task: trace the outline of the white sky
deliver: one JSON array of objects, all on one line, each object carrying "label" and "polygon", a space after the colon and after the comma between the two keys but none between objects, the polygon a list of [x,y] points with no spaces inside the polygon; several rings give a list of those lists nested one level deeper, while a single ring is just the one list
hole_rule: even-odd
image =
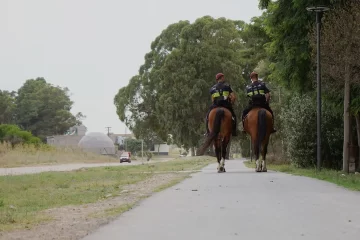
[{"label": "white sky", "polygon": [[0,0],[0,90],[17,90],[28,79],[39,77],[43,77],[50,83],[64,87],[68,87],[72,93],[71,98],[75,103],[72,110],[73,114],[81,110],[87,117],[83,124],[88,127],[88,132],[106,132],[105,127],[110,126],[113,133],[124,133],[125,125],[119,120],[113,103],[113,99],[119,89],[127,84],[130,78],[137,74],[139,66],[144,63],[144,56],[150,49],[151,42],[170,24],[183,20],[193,21],[198,18],[206,15],[248,21],[255,16],[259,16],[261,12],[258,8],[258,0],[133,0],[129,1],[121,0]]}]

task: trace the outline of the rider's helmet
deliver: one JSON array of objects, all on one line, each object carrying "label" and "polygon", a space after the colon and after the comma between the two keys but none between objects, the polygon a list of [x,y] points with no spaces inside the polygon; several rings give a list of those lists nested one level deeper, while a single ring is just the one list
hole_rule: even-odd
[{"label": "rider's helmet", "polygon": [[250,75],[251,80],[253,77],[259,78],[258,77],[258,73],[254,72],[253,71]]},{"label": "rider's helmet", "polygon": [[225,75],[222,73],[218,73],[216,76],[216,81],[217,81],[222,77]]}]

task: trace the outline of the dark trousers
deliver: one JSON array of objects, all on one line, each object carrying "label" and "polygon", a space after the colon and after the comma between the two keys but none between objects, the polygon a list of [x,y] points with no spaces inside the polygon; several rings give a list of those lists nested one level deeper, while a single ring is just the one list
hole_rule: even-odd
[{"label": "dark trousers", "polygon": [[233,118],[232,121],[232,130],[233,136],[236,136],[237,120],[236,114],[235,114],[231,104],[228,102],[222,102],[224,103],[212,104],[210,107],[207,113],[206,118],[206,132],[209,133],[208,124],[208,117],[211,110],[217,107],[224,107],[228,109],[231,113]]}]

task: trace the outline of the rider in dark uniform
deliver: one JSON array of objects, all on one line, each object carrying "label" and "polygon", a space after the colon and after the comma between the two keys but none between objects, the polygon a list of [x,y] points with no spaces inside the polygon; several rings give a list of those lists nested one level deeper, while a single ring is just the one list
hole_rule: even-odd
[{"label": "rider in dark uniform", "polygon": [[[258,75],[256,72],[252,72],[250,75],[252,82],[250,85],[246,86],[247,95],[249,98],[249,104],[244,110],[242,115],[243,131],[244,133],[244,118],[250,111],[253,107],[259,107],[264,108],[269,111],[272,115],[272,119],[274,124],[274,117],[273,112],[269,105],[270,94],[270,90],[269,90],[264,82],[262,82],[258,81]],[[276,132],[275,128],[272,128],[272,133]]]},{"label": "rider in dark uniform", "polygon": [[237,136],[237,129],[236,116],[233,110],[232,105],[234,102],[236,98],[235,94],[232,89],[230,85],[231,84],[226,83],[224,78],[224,74],[220,73],[219,72],[216,76],[217,85],[216,83],[210,90],[212,101],[213,104],[210,107],[206,117],[206,129],[207,133],[205,135],[209,134],[208,123],[208,117],[211,110],[219,106],[227,108],[231,113],[232,115],[232,136]]}]

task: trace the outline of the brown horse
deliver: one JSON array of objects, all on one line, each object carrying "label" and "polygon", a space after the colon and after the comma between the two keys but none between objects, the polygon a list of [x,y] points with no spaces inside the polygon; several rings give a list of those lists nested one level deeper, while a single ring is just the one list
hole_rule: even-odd
[{"label": "brown horse", "polygon": [[218,164],[218,173],[226,172],[225,167],[225,160],[227,156],[227,148],[231,138],[232,130],[232,116],[231,112],[227,109],[223,107],[219,107],[212,109],[209,115],[208,127],[210,131],[210,133],[207,137],[204,144],[198,149],[197,154],[199,156],[203,155],[205,151],[210,145],[213,141]]},{"label": "brown horse", "polygon": [[[244,130],[250,135],[251,139],[253,153],[255,154],[256,168],[256,172],[267,172],[266,161],[266,157],[268,144],[272,128],[272,116],[270,112],[263,108],[255,107],[248,114],[245,118],[244,123]],[[259,156],[261,153],[261,158],[259,161]]]}]

